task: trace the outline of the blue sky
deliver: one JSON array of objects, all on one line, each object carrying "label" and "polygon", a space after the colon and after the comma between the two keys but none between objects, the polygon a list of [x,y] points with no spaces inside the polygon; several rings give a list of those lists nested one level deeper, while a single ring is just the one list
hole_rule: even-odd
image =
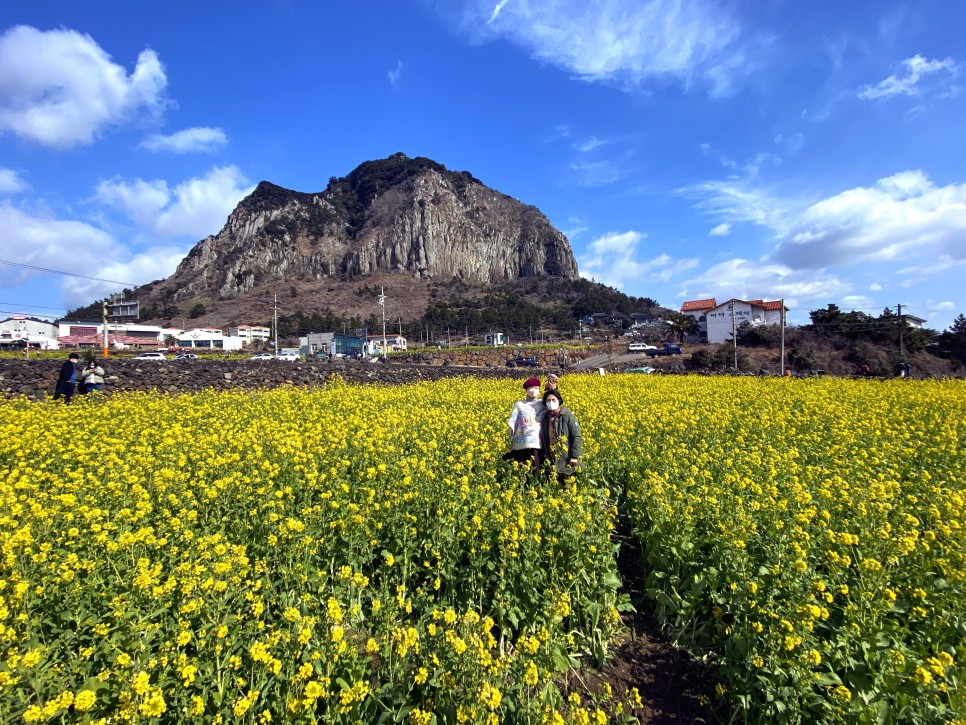
[{"label": "blue sky", "polygon": [[[401,152],[433,159],[542,210],[570,240],[582,275],[671,307],[702,297],[786,299],[792,323],[808,322],[807,311],[830,303],[875,314],[899,304],[941,331],[966,307],[963,279],[966,268],[966,4],[942,1],[640,0],[405,0],[347,3],[301,1],[149,4],[92,0],[86,3],[4,3],[0,10],[0,260],[136,285],[169,275],[195,242],[220,230],[233,207],[262,179],[299,191],[317,192],[364,161]],[[57,315],[125,286],[0,263],[0,312]]]}]

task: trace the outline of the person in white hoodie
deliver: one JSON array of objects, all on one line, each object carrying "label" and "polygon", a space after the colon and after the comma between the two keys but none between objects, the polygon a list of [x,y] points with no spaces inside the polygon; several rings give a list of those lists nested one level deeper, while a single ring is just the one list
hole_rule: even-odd
[{"label": "person in white hoodie", "polygon": [[523,384],[527,396],[514,404],[508,422],[511,441],[510,450],[502,457],[507,460],[513,460],[529,466],[532,473],[538,473],[540,464],[540,424],[546,411],[543,401],[539,398],[541,382],[537,377],[530,377]]}]

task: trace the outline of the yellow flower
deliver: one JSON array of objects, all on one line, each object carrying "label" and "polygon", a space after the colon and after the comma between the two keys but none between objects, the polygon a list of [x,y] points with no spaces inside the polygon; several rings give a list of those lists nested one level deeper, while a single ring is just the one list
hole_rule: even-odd
[{"label": "yellow flower", "polygon": [[150,677],[148,673],[144,672],[140,672],[134,677],[132,687],[137,695],[142,696],[148,692],[150,681]]}]

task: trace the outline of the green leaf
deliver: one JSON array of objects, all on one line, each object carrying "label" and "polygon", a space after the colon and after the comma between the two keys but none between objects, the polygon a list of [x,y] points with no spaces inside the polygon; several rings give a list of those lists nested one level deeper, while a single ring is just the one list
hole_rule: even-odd
[{"label": "green leaf", "polygon": [[556,671],[561,673],[569,670],[571,666],[571,661],[569,657],[558,649],[555,649],[552,654],[552,658],[554,665]]},{"label": "green leaf", "polygon": [[819,685],[826,686],[835,686],[843,684],[840,678],[835,672],[824,672],[815,674],[815,680]]}]

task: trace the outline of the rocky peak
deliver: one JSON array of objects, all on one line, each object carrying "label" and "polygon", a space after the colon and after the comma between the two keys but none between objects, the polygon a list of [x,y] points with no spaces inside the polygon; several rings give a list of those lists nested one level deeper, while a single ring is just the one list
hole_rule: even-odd
[{"label": "rocky peak", "polygon": [[380,273],[406,274],[412,279],[457,278],[493,285],[522,278],[547,276],[574,279],[579,273],[568,240],[536,209],[488,187],[468,172],[455,172],[430,159],[397,153],[387,158],[365,162],[344,177],[331,177],[325,191],[315,193],[298,192],[264,181],[234,209],[222,231],[196,244],[172,277],[150,288],[162,304],[186,302],[193,299],[230,300],[259,288],[297,281],[302,283],[345,282]]}]

